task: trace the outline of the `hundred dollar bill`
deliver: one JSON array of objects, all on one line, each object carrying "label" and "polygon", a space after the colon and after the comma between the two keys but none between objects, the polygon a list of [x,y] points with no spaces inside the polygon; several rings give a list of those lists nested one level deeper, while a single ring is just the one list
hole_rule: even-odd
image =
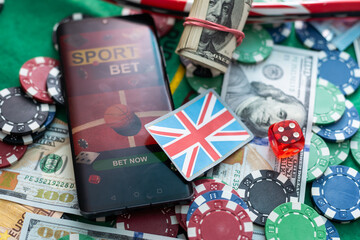
[{"label": "hundred dollar bill", "polygon": [[63,215],[62,213],[49,210],[32,207],[4,200],[0,200],[0,239],[14,240],[18,240],[20,237],[20,233],[24,222],[25,214],[28,212],[46,216],[50,216],[55,218],[59,218]]},{"label": "hundred dollar bill", "polygon": [[[232,54],[236,47],[236,39],[233,34],[209,29],[197,26],[187,25],[184,29],[176,51],[179,54],[192,60],[193,61],[206,67],[216,69],[222,72],[226,71],[231,61]],[[253,0],[195,0],[190,11],[189,17],[205,20],[230,28],[242,31],[246,21]]]},{"label": "hundred dollar bill", "polygon": [[68,235],[71,233],[75,233],[88,235],[96,240],[105,240],[109,239],[126,240],[134,239],[139,240],[145,239],[152,240],[164,240],[177,239],[158,235],[130,231],[112,228],[97,226],[69,220],[59,219],[28,213],[27,212],[21,233],[20,240],[36,240],[41,239],[56,240],[60,238]]},{"label": "hundred dollar bill", "polygon": [[67,125],[56,118],[46,132],[43,138],[36,143],[29,145],[28,149],[23,158],[14,165],[9,168],[0,170],[0,199],[3,199],[31,206],[50,210],[75,214],[80,214],[77,197],[70,145]]},{"label": "hundred dollar bill", "polygon": [[[225,76],[221,95],[229,105],[253,133],[257,137],[244,148],[236,152],[223,162],[208,172],[207,176],[219,178],[231,185],[236,189],[244,177],[255,170],[270,169],[280,172],[289,178],[294,185],[298,194],[298,201],[304,201],[311,135],[317,75],[317,52],[280,46],[275,46],[271,56],[262,63],[254,65],[244,65],[233,62]],[[267,132],[270,125],[285,119],[291,119],[296,120],[302,128],[305,139],[305,148],[297,155],[288,158],[278,159],[274,155],[267,138]],[[263,228],[254,227],[254,239],[264,239]]]}]

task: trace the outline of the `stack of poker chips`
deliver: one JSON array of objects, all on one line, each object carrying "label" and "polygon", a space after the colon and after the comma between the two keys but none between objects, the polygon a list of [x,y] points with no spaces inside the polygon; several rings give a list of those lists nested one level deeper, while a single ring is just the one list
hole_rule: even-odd
[{"label": "stack of poker chips", "polygon": [[310,154],[308,168],[307,181],[310,182],[320,178],[324,175],[329,166],[336,166],[343,163],[348,157],[350,150],[350,142],[354,138],[352,145],[354,149],[354,158],[357,159],[356,155],[357,147],[355,142],[360,123],[359,113],[351,101],[347,98],[355,92],[360,87],[360,69],[357,63],[348,53],[337,50],[336,46],[332,44],[309,22],[295,21],[295,32],[296,36],[303,45],[312,50],[319,51],[318,76],[316,91],[313,122],[313,126],[312,130],[314,134],[311,139]]},{"label": "stack of poker chips", "polygon": [[50,126],[56,115],[56,108],[54,100],[59,104],[63,104],[63,99],[60,89],[60,95],[49,95],[50,92],[54,93],[55,84],[60,84],[60,73],[57,66],[58,62],[54,59],[43,57],[36,57],[24,63],[19,72],[20,83],[21,87],[11,87],[0,90],[0,116],[1,120],[0,127],[0,138],[1,142],[0,147],[1,150],[0,155],[1,161],[0,168],[9,167],[19,160],[26,153],[27,146],[37,141],[43,137],[46,129]]},{"label": "stack of poker chips", "polygon": [[[271,211],[282,203],[291,202],[297,202],[298,198],[294,186],[286,176],[275,171],[269,170],[261,170],[253,172],[244,178],[237,190],[234,189],[218,179],[208,178],[199,178],[193,181],[194,191],[194,196],[189,204],[175,206],[176,216],[181,227],[187,231],[187,235],[189,239],[218,239],[222,237],[229,239],[238,239],[238,235],[246,239],[251,239],[253,234],[253,224],[260,226],[265,226],[267,217]],[[226,229],[225,233],[222,229]]]}]

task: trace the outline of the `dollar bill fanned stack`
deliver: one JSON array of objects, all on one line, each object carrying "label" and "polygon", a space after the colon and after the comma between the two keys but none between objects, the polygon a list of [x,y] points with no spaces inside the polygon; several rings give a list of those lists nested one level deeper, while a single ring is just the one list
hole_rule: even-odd
[{"label": "dollar bill fanned stack", "polygon": [[[176,51],[180,55],[190,59],[194,62],[209,68],[213,68],[225,73],[232,58],[232,54],[236,47],[236,37],[231,33],[214,30],[192,25],[186,25]],[[253,0],[195,0],[190,11],[189,17],[205,20],[222,25],[228,28],[236,29],[242,31],[246,21]]]}]

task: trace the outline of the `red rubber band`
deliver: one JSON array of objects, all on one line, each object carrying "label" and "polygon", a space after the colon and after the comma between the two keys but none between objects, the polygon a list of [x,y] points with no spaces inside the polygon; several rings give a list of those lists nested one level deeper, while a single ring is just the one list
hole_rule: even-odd
[{"label": "red rubber band", "polygon": [[213,30],[215,30],[232,33],[236,38],[237,46],[239,46],[242,42],[243,38],[244,40],[245,35],[243,32],[236,29],[232,29],[222,25],[205,20],[191,17],[186,17],[188,18],[185,18],[184,26],[188,25],[192,25],[207,28]]}]

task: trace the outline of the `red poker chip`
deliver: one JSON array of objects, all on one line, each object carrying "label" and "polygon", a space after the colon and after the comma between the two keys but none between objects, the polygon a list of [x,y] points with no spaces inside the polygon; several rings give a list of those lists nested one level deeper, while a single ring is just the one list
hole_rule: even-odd
[{"label": "red poker chip", "polygon": [[182,219],[181,210],[182,205],[176,205],[175,208],[175,212],[176,218],[180,226],[185,230],[186,230],[186,228],[181,219]]},{"label": "red poker chip", "polygon": [[198,208],[193,214],[189,222],[187,231],[189,240],[197,240],[204,239],[208,240],[229,239],[252,239],[253,231],[253,224],[247,212],[239,205],[235,202],[227,200],[214,200],[205,203]]},{"label": "red poker chip", "polygon": [[[196,197],[204,193],[206,191],[201,191],[199,194],[196,190],[196,187],[203,184],[208,184],[217,182],[222,183],[221,180],[215,178],[201,177],[203,178],[198,178],[192,182],[194,189],[194,194],[191,200],[190,204],[187,204],[181,205],[180,210],[180,219],[179,223],[181,227],[183,227],[186,231],[187,227],[187,223],[186,225],[187,220],[187,216],[189,208],[193,200],[195,200]],[[238,195],[238,193],[235,194]],[[210,191],[212,190],[207,190]]]},{"label": "red poker chip", "polygon": [[174,17],[169,16],[161,14],[151,13],[152,18],[153,17],[157,30],[159,37],[163,37],[164,36],[169,32],[170,32],[173,27],[174,27],[176,20]]},{"label": "red poker chip", "polygon": [[187,220],[187,216],[190,205],[181,205],[180,214],[181,214],[181,218],[180,225],[182,226],[184,230],[187,230],[187,226],[186,222]]},{"label": "red poker chip", "polygon": [[37,101],[44,103],[52,104],[54,103],[52,99],[49,95],[47,91],[47,87],[46,83],[47,81],[47,77],[51,69],[59,65],[59,63],[57,60],[47,57],[36,57],[31,59],[24,63],[20,70],[19,75],[20,83],[23,90],[30,96]]},{"label": "red poker chip", "polygon": [[7,144],[3,142],[0,142],[0,168],[4,168],[9,167],[22,158],[25,153],[27,149],[27,146],[19,146]]},{"label": "red poker chip", "polygon": [[147,233],[165,236],[172,237],[176,237],[179,229],[179,224],[176,217],[174,207],[152,207],[144,209],[132,210],[118,216],[117,217],[116,223],[117,221],[116,228],[121,229]]}]

